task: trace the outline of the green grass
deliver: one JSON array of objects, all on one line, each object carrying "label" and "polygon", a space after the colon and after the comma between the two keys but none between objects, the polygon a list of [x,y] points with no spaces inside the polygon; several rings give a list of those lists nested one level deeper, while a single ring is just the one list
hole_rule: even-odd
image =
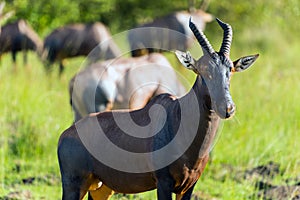
[{"label": "green grass", "polygon": [[[23,190],[23,185],[19,183],[24,179],[31,177],[44,177],[50,175],[59,178],[59,173],[58,164],[56,156],[56,148],[59,135],[62,131],[72,123],[72,115],[68,100],[67,86],[71,73],[67,73],[73,68],[70,67],[65,75],[60,79],[54,74],[49,77],[44,73],[43,66],[33,54],[30,54],[30,62],[27,67],[23,67],[21,63],[22,59],[18,60],[17,69],[14,70],[9,57],[5,56],[2,62],[0,70],[1,90],[0,106],[1,116],[0,120],[1,128],[1,135],[0,139],[1,143],[1,170],[1,187],[0,192],[1,196],[12,190]],[[30,189],[34,196],[40,196],[45,194],[40,184],[24,187]],[[46,185],[45,186],[46,191],[57,191],[53,194],[58,198],[60,196],[59,183],[57,180],[55,183],[55,189]]]},{"label": "green grass", "polygon": [[[255,181],[241,179],[240,175],[244,170],[273,161],[280,164],[281,173],[273,180],[278,184],[283,184],[285,179],[299,176],[300,168],[299,134],[300,124],[300,91],[298,55],[300,51],[299,40],[292,42],[287,38],[283,38],[277,32],[273,33],[274,38],[267,38],[265,29],[255,33],[252,40],[248,42],[249,32],[243,33],[232,46],[232,57],[236,58],[245,54],[260,53],[260,57],[255,65],[247,71],[233,76],[231,84],[232,95],[237,107],[237,112],[234,118],[223,122],[213,150],[213,160],[208,165],[196,186],[194,194],[202,193],[208,199],[245,199],[253,194]],[[78,71],[82,58],[67,61],[66,73],[60,78],[56,76],[57,70],[50,75],[45,73],[42,65],[34,54],[30,54],[28,67],[24,67],[20,55],[18,60],[17,69],[13,69],[9,54],[2,57],[0,69],[0,130],[1,134],[0,139],[0,197],[16,191],[29,191],[33,199],[60,199],[61,195],[60,177],[56,153],[57,143],[60,133],[72,123],[72,113],[69,105],[68,86],[68,80]],[[128,199],[155,199],[155,191],[135,195],[130,195]],[[176,67],[192,84],[193,75],[175,64],[174,57],[168,56]],[[32,177],[36,178],[32,184],[24,184],[23,181]],[[200,49],[191,51],[197,57],[201,56]],[[238,47],[243,44],[250,44],[249,49]],[[121,195],[116,195],[112,199],[123,199]],[[282,39],[275,44],[276,38]],[[220,42],[212,40],[212,44]]]}]

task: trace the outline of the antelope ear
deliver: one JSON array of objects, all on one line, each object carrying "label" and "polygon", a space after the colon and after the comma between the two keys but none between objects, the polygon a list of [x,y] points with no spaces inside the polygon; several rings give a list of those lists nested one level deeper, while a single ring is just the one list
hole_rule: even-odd
[{"label": "antelope ear", "polygon": [[240,72],[247,69],[248,68],[254,63],[259,56],[259,54],[255,54],[257,55],[253,55],[242,57],[233,62],[234,68],[233,67],[233,72]]},{"label": "antelope ear", "polygon": [[195,70],[195,60],[194,60],[189,52],[185,52],[187,53],[180,51],[176,50],[175,52],[176,56],[183,66],[187,68],[187,69],[194,70]]}]

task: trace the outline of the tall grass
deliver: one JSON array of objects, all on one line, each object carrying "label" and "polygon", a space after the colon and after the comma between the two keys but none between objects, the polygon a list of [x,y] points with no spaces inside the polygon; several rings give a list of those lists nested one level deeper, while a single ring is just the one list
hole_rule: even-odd
[{"label": "tall grass", "polygon": [[67,74],[60,79],[54,75],[50,76],[46,75],[40,62],[33,54],[30,54],[30,63],[26,66],[22,67],[21,60],[17,65],[17,69],[13,68],[10,58],[5,56],[2,62],[0,70],[0,89],[1,93],[0,102],[0,108],[1,116],[0,120],[1,140],[1,178],[0,178],[2,186],[0,194],[4,194],[13,187],[18,188],[23,179],[34,177],[42,177],[49,175],[58,176],[58,167],[56,155],[56,147],[59,133],[72,123],[72,115],[68,100],[67,85],[68,81]]},{"label": "tall grass", "polygon": [[[278,29],[271,27],[266,27],[257,32],[251,31],[237,32],[232,48],[232,57],[237,58],[246,54],[260,53],[260,57],[255,65],[245,72],[233,76],[231,86],[232,95],[237,107],[237,113],[233,119],[223,122],[213,150],[212,162],[207,167],[196,187],[195,192],[210,198],[223,199],[246,199],[254,192],[254,182],[250,180],[239,179],[239,175],[243,170],[272,161],[280,163],[282,174],[277,176],[277,182],[282,184],[284,179],[299,176],[300,168],[299,134],[300,100],[300,73],[298,61],[299,39],[291,39],[284,36]],[[34,54],[30,54],[28,67],[23,66],[22,61],[18,60],[17,68],[15,71],[8,55],[3,57],[0,68],[0,147],[0,185],[0,197],[14,191],[29,190],[33,199],[59,199],[61,195],[60,179],[56,153],[57,143],[60,133],[70,125],[73,119],[67,90],[68,86],[68,81],[79,69],[82,59],[73,59],[68,61],[65,74],[60,78],[56,77],[57,71],[53,71],[52,75],[44,73],[43,66]],[[155,199],[155,191],[129,196],[130,199]],[[176,63],[172,55],[167,56],[182,74],[192,83],[194,76],[179,67]],[[215,47],[220,43],[218,36],[207,35]],[[191,52],[197,57],[201,56],[201,51],[198,46]],[[32,177],[36,178],[32,184],[24,184]],[[271,38],[268,34],[268,30],[273,32]],[[116,195],[113,199],[122,198]]]}]

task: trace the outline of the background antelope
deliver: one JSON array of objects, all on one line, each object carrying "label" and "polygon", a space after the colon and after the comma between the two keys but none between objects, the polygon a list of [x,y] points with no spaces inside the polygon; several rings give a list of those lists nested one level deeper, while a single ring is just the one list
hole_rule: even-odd
[{"label": "background antelope", "polygon": [[9,52],[11,51],[12,55],[12,59],[15,64],[16,62],[16,56],[18,51],[23,51],[23,61],[26,65],[27,63],[27,51],[30,50],[36,51],[40,56],[43,47],[43,43],[39,36],[26,21],[22,19],[7,24],[2,27],[2,31],[0,37],[0,56],[4,53]]},{"label": "background antelope", "polygon": [[89,24],[76,24],[68,25],[58,28],[53,31],[45,38],[44,43],[44,48],[43,57],[48,61],[47,68],[55,61],[59,61],[59,68],[60,74],[63,70],[63,59],[73,57],[87,55],[90,62],[93,62],[99,59],[109,59],[114,58],[120,55],[120,51],[115,42],[111,39],[111,35],[108,29],[100,22]]},{"label": "background antelope", "polygon": [[145,55],[145,56],[134,58],[116,58],[118,59],[104,61],[92,64],[77,74],[70,80],[69,89],[70,100],[75,116],[75,121],[77,121],[90,113],[114,109],[122,109],[126,108],[133,109],[137,109],[141,108],[153,97],[162,93],[170,93],[176,96],[181,96],[185,93],[185,89],[177,78],[176,73],[166,58],[162,54],[156,53]]},{"label": "background antelope", "polygon": [[181,11],[177,12],[155,19],[151,22],[144,24],[140,25],[129,31],[128,36],[128,40],[130,45],[132,56],[140,56],[146,53],[157,52],[168,50],[176,50],[186,51],[192,45],[194,40],[193,33],[189,30],[188,23],[189,17],[192,16],[194,21],[198,24],[198,27],[203,31],[206,23],[210,22],[215,18],[210,14],[205,12],[206,7],[208,2],[204,0],[200,9],[195,9],[194,4],[189,0],[189,11]]},{"label": "background antelope", "polygon": [[[132,111],[115,111],[99,113],[86,117],[73,125],[62,133],[58,146],[58,156],[62,178],[63,199],[82,199],[88,190],[92,199],[108,199],[114,191],[122,193],[135,193],[147,191],[157,188],[157,196],[159,200],[172,199],[172,193],[176,193],[176,199],[190,199],[194,186],[201,175],[208,160],[210,147],[215,135],[220,119],[227,119],[233,116],[235,112],[235,106],[229,91],[229,84],[232,73],[243,71],[253,64],[259,55],[246,56],[232,62],[229,57],[232,38],[232,30],[230,25],[224,23],[217,19],[224,32],[223,41],[219,52],[215,52],[203,33],[190,21],[189,25],[203,50],[203,56],[198,60],[194,60],[190,54],[177,51],[176,55],[184,66],[197,74],[196,80],[191,90],[184,96],[178,99],[168,94],[164,94],[154,97],[143,109]],[[136,126],[125,126],[131,119],[135,122]],[[125,151],[119,151],[120,147]],[[125,125],[120,127],[120,123]]]}]

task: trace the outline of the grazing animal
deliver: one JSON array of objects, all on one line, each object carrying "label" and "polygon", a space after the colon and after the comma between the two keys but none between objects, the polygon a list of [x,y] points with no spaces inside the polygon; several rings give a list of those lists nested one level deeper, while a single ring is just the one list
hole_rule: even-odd
[{"label": "grazing animal", "polygon": [[17,52],[22,51],[23,51],[23,59],[25,64],[27,64],[27,51],[30,50],[36,51],[39,55],[41,52],[43,43],[39,36],[26,21],[22,19],[20,19],[15,22],[6,24],[2,27],[2,31],[0,37],[0,55],[7,52],[11,52],[12,54],[12,59],[15,64],[16,62],[16,58]]},{"label": "grazing animal", "polygon": [[193,33],[189,30],[188,23],[189,17],[192,16],[194,21],[195,21],[200,29],[204,31],[205,24],[212,21],[214,17],[210,14],[201,9],[191,9],[188,11],[181,11],[169,14],[169,15],[158,18],[149,23],[143,24],[129,31],[128,36],[128,40],[130,45],[132,56],[140,56],[146,53],[157,52],[168,50],[178,50],[185,51],[192,46],[194,40]]},{"label": "grazing animal", "polygon": [[[227,119],[233,116],[235,112],[235,106],[229,91],[230,78],[231,74],[245,70],[257,59],[258,55],[246,56],[232,62],[229,56],[232,39],[232,31],[231,26],[217,19],[224,32],[223,41],[219,52],[215,52],[203,33],[190,21],[189,25],[202,48],[204,55],[197,61],[193,59],[189,53],[177,52],[177,56],[183,65],[197,74],[196,80],[191,90],[185,95],[178,99],[168,94],[163,94],[155,97],[142,109],[131,111],[113,111],[94,114],[84,118],[65,130],[60,137],[58,145],[58,156],[62,178],[63,200],[80,199],[89,191],[92,199],[108,199],[114,191],[121,193],[135,193],[147,191],[157,188],[157,194],[158,200],[171,200],[174,192],[177,200],[190,200],[194,186],[201,175],[209,158],[209,153],[220,119]],[[124,126],[131,121],[135,121],[134,125]]]},{"label": "grazing animal", "polygon": [[50,65],[57,61],[59,62],[60,72],[61,74],[64,68],[63,63],[63,59],[72,57],[81,56],[85,56],[89,55],[88,58],[91,63],[99,59],[111,59],[116,57],[121,54],[119,49],[115,43],[112,39],[109,30],[100,22],[89,24],[75,24],[69,25],[62,27],[56,29],[47,36],[44,41],[44,46],[43,59],[48,61],[45,68],[49,69]]},{"label": "grazing animal", "polygon": [[113,109],[125,109],[123,108],[136,109],[141,108],[153,97],[162,93],[170,93],[176,96],[181,96],[185,93],[185,89],[178,80],[175,72],[168,60],[161,54],[156,53],[145,55],[146,56],[131,58],[120,58],[94,63],[80,72],[71,79],[69,85],[69,90],[70,100],[75,116],[75,121],[77,121],[90,113]]}]

